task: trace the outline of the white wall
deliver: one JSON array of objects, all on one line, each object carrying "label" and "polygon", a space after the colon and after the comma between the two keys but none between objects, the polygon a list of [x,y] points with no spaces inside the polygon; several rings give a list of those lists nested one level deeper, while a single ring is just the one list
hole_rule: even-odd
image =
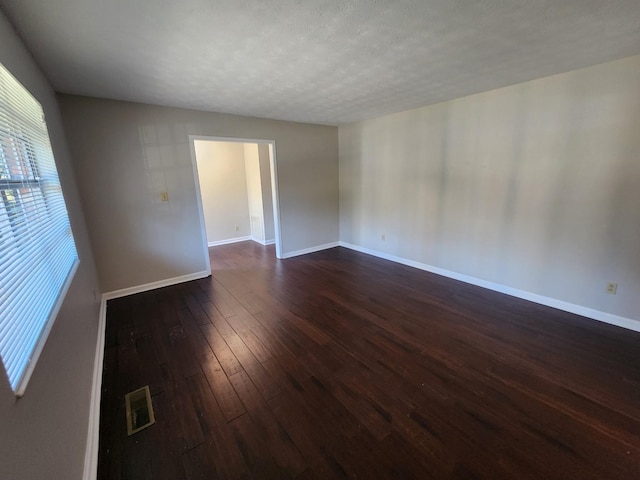
[{"label": "white wall", "polygon": [[[338,198],[338,144],[336,127],[295,123],[65,95],[58,96],[85,211],[102,287],[107,292],[204,271],[207,261],[204,257],[188,135],[275,140],[277,155],[281,230],[283,254],[338,241],[339,227]],[[169,202],[161,202],[161,191],[169,192]]]},{"label": "white wall", "polygon": [[[576,71],[339,128],[340,169],[340,237],[343,242],[544,296],[635,320],[640,320],[640,163],[640,55]],[[604,292],[607,280],[619,283],[615,297]]]},{"label": "white wall", "polygon": [[195,140],[195,147],[199,181],[208,243],[222,242],[251,235],[250,219],[245,164],[244,148],[242,143],[205,141]]},{"label": "white wall", "polygon": [[245,143],[244,146],[244,157],[246,176],[246,186],[248,198],[250,223],[251,223],[251,233],[252,239],[263,243],[265,242],[263,201],[262,187],[260,175],[260,167],[258,151],[258,144]]},{"label": "white wall", "polygon": [[5,374],[0,372],[0,478],[13,480],[46,478],[75,480],[82,477],[88,426],[93,367],[96,349],[99,304],[94,299],[94,290],[99,291],[93,257],[62,126],[60,115],[54,94],[43,75],[3,14],[0,11],[0,61],[41,103],[45,112],[49,133],[79,255],[80,265],[28,385],[24,396],[18,400],[14,396]]}]

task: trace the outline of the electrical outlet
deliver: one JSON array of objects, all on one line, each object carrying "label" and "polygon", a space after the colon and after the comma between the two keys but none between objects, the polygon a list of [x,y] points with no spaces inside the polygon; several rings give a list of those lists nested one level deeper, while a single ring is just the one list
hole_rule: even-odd
[{"label": "electrical outlet", "polygon": [[386,241],[386,235],[384,234],[381,235],[381,240],[384,241]]},{"label": "electrical outlet", "polygon": [[168,201],[168,192],[161,192],[160,197],[161,197],[161,201],[166,202]]},{"label": "electrical outlet", "polygon": [[608,282],[606,285],[606,290],[605,288],[606,293],[608,293],[614,295],[617,293],[617,283],[613,282]]}]

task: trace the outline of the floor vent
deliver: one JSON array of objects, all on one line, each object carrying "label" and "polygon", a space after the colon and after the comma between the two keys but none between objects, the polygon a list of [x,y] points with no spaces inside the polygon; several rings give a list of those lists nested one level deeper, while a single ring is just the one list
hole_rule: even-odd
[{"label": "floor vent", "polygon": [[149,388],[150,387],[146,386],[125,395],[127,426],[127,431],[129,436],[138,432],[155,423],[155,420]]}]

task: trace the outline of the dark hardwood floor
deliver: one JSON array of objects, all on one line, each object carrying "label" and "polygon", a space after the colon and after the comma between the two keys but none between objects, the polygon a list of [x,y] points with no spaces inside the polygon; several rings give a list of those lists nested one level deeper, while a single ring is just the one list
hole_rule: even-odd
[{"label": "dark hardwood floor", "polygon": [[[340,248],[277,262],[273,248],[247,242],[211,249],[213,277],[108,302],[100,434],[99,479],[115,479],[356,478],[475,479],[640,479],[640,334],[590,320]],[[131,437],[126,436],[124,394],[149,384],[157,423]]]}]

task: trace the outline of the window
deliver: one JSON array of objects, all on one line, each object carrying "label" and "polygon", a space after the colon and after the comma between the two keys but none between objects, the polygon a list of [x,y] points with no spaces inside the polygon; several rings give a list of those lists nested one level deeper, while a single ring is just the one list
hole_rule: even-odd
[{"label": "window", "polygon": [[0,64],[0,357],[12,388],[18,397],[22,395],[78,264],[78,257],[58,176],[41,104]]}]

